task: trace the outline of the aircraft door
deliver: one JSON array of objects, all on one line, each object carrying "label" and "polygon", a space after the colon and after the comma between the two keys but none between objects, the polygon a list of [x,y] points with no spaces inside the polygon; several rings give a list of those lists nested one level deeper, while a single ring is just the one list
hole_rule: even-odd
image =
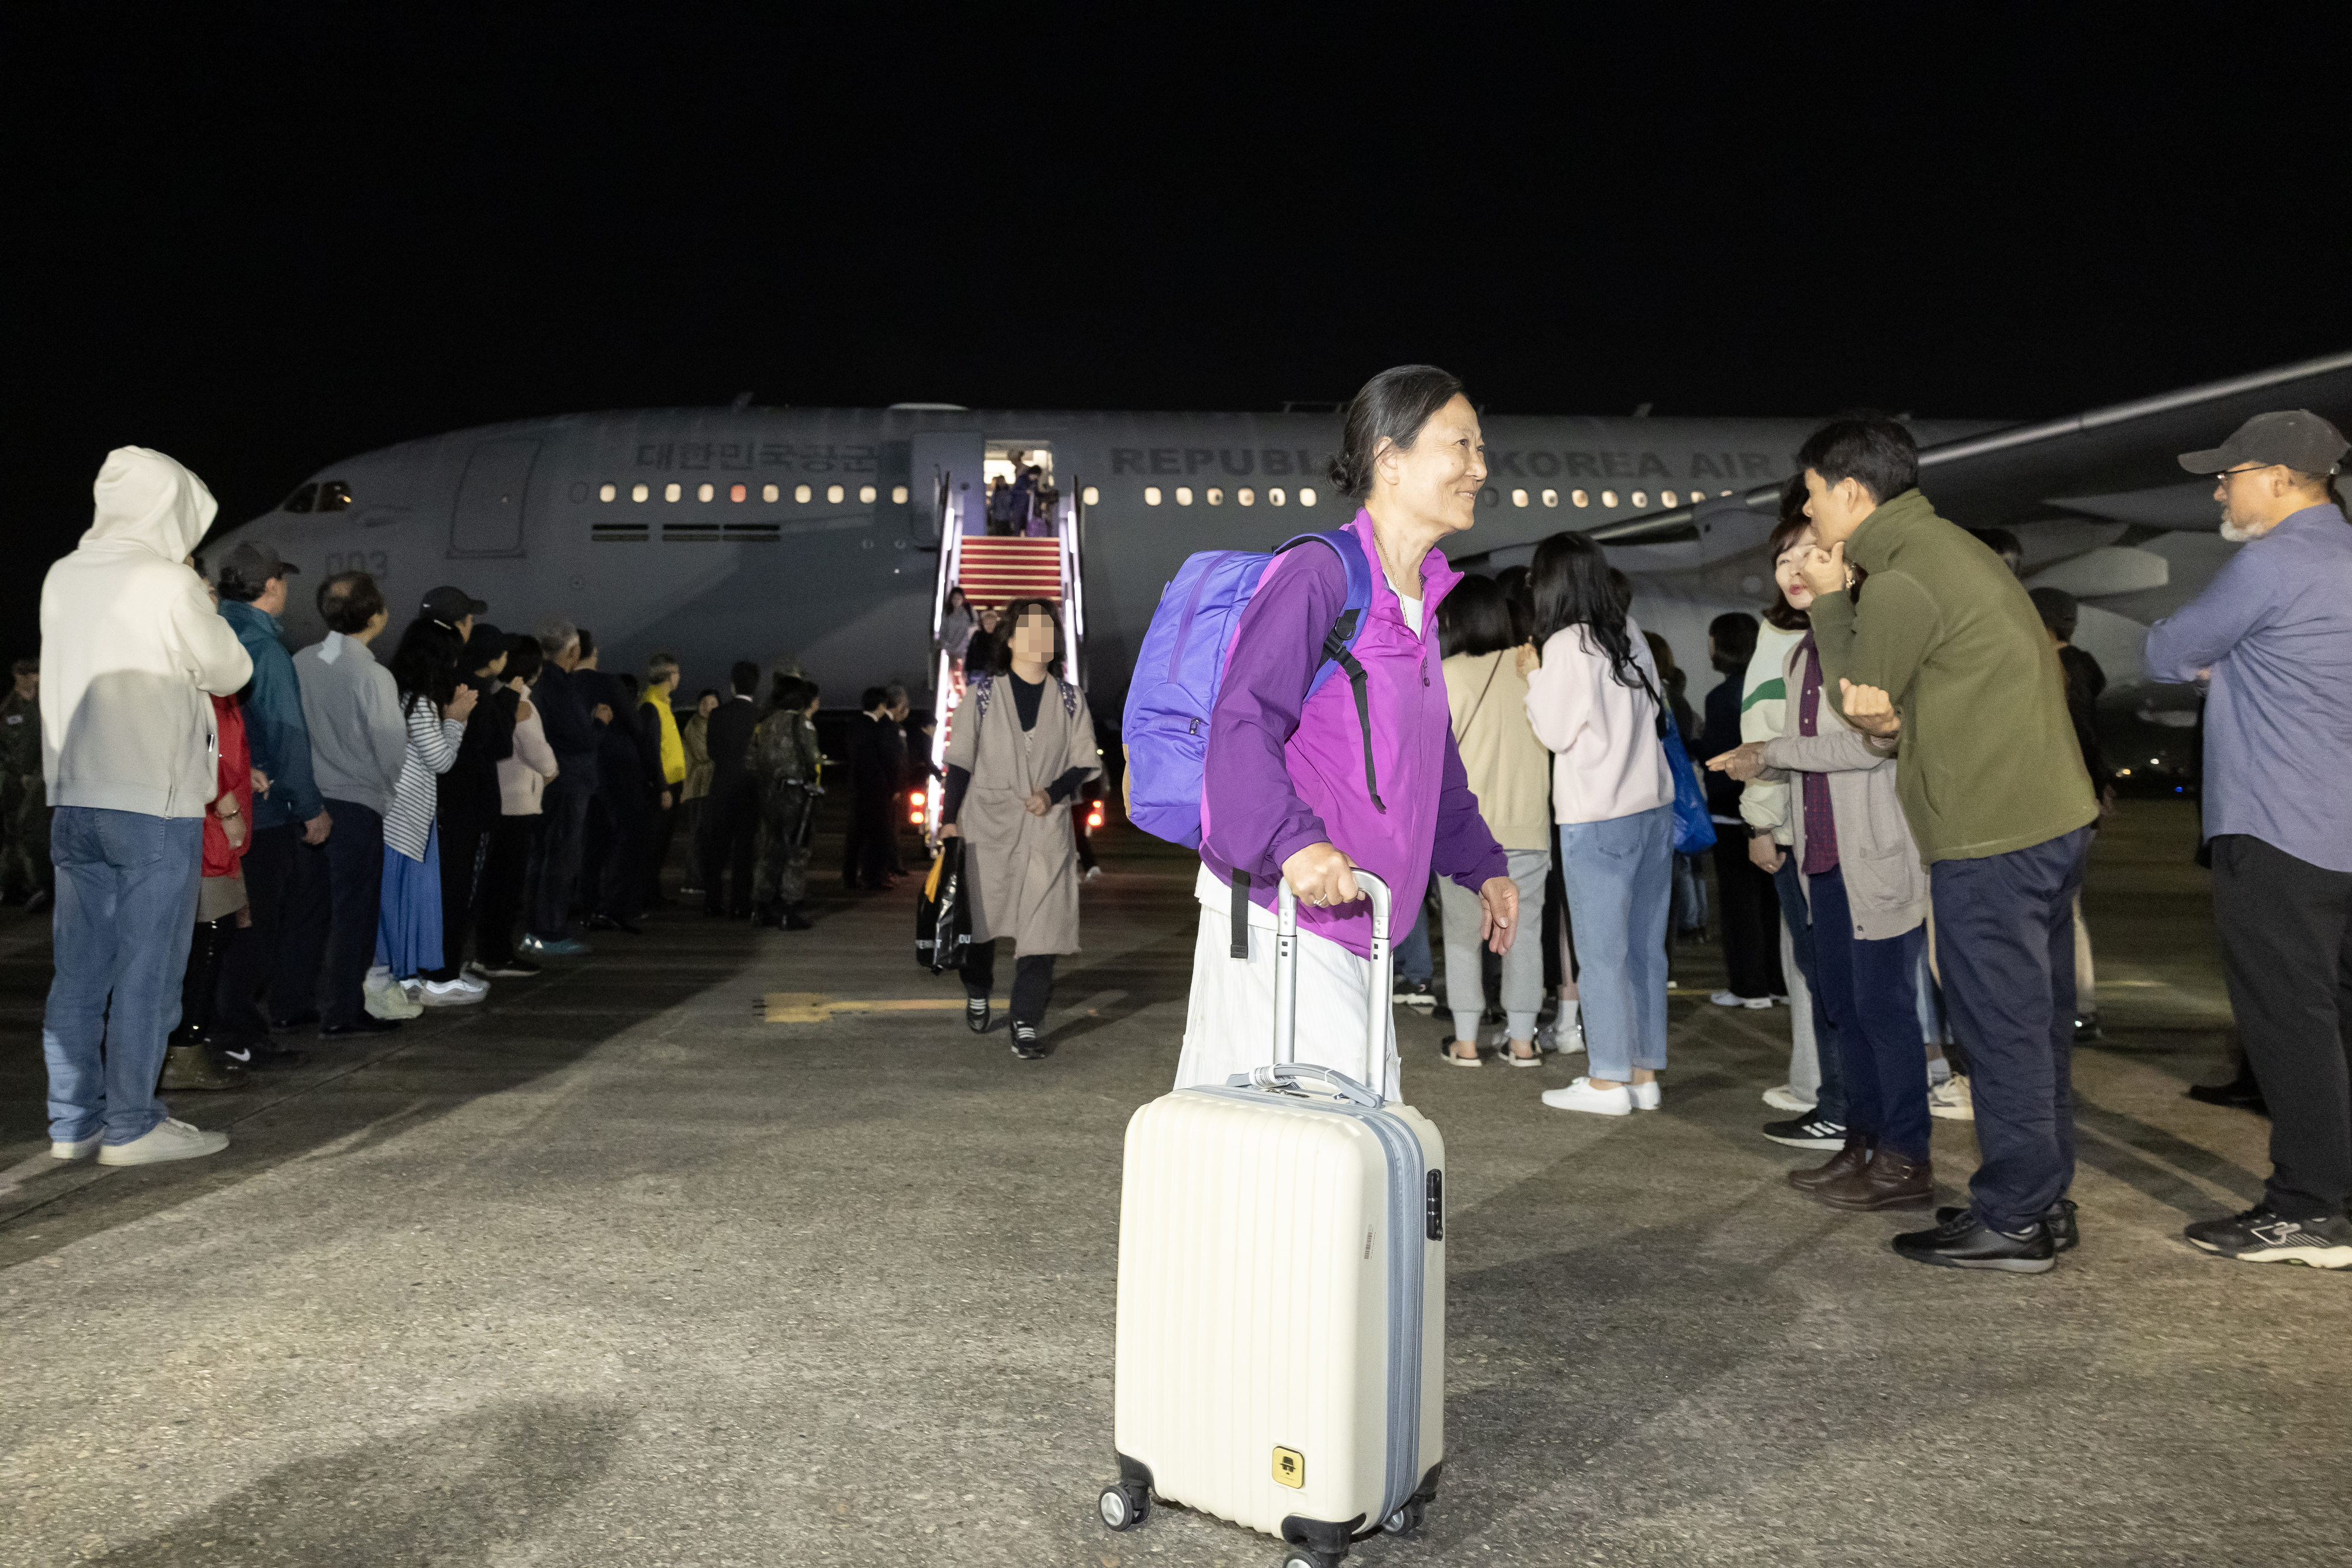
[{"label": "aircraft door", "polygon": [[977,517],[983,503],[983,438],[977,431],[919,432],[911,437],[910,498],[919,539],[931,543],[941,539],[943,515]]},{"label": "aircraft door", "polygon": [[483,442],[476,446],[467,462],[452,516],[449,551],[450,556],[518,556],[524,553],[523,522],[527,488],[541,444],[537,439],[506,439]]}]

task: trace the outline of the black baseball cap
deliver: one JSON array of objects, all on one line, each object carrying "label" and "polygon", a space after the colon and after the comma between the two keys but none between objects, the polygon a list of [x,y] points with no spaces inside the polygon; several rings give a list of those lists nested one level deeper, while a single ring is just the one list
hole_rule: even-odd
[{"label": "black baseball cap", "polygon": [[2351,444],[2330,422],[2305,410],[2262,413],[2245,422],[2219,448],[2179,455],[2179,464],[2191,474],[2212,475],[2250,465],[2281,465],[2306,474],[2332,475]]},{"label": "black baseball cap", "polygon": [[231,576],[257,590],[269,580],[299,572],[299,568],[282,559],[273,547],[266,543],[248,540],[241,542],[231,550],[222,563],[221,572],[224,577]]},{"label": "black baseball cap", "polygon": [[430,591],[424,596],[421,612],[427,618],[451,625],[469,616],[478,616],[487,611],[487,602],[473,599],[463,591],[453,586],[440,586]]}]

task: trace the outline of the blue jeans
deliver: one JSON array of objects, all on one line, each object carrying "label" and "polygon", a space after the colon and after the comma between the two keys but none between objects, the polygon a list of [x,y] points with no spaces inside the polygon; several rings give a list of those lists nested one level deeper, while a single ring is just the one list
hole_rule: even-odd
[{"label": "blue jeans", "polygon": [[1915,1162],[1927,1160],[1930,1150],[1926,1061],[1916,997],[1916,977],[1927,939],[1923,924],[1895,937],[1868,941],[1853,936],[1852,910],[1840,870],[1808,876],[1816,924],[1812,936],[1818,982],[1816,996],[1834,1024],[1847,1127]]},{"label": "blue jeans", "polygon": [[1394,976],[1398,981],[1415,980],[1428,982],[1433,978],[1433,953],[1428,932],[1425,902],[1419,911],[1412,927],[1397,944],[1394,950]]},{"label": "blue jeans", "polygon": [[2074,991],[2073,904],[2082,884],[2089,827],[2041,844],[1979,859],[1937,861],[1929,871],[1946,1003],[1957,1035],[1967,1043],[1980,1164],[1971,1182],[1971,1206],[1981,1223],[2012,1236],[2029,1228],[2068,1189],[2075,1168],[2071,1070]]},{"label": "blue jeans", "polygon": [[68,806],[56,809],[51,830],[51,857],[57,878],[53,922],[54,975],[45,1010],[43,1035],[52,1139],[76,1143],[103,1130],[105,1143],[118,1145],[142,1137],[166,1117],[168,1108],[155,1096],[170,1031],[176,1026],[197,904],[202,859],[202,819],[170,819],[116,810]]},{"label": "blue jeans", "polygon": [[1841,1048],[1834,1027],[1824,1006],[1814,931],[1793,848],[1784,847],[1781,866],[1772,879],[1790,936],[1792,952],[1810,997],[1819,1080],[1817,1100],[1810,1117],[1843,1125],[1847,1116]]},{"label": "blue jeans", "polygon": [[1666,1065],[1666,958],[1664,947],[1672,891],[1672,806],[1665,805],[1604,821],[1559,824],[1557,834],[1576,943],[1580,1001],[1591,1078],[1626,1082],[1634,1068],[1659,1070]]}]

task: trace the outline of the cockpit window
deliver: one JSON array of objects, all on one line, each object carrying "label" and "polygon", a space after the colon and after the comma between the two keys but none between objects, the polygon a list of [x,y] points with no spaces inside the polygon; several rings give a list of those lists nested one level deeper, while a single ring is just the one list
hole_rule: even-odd
[{"label": "cockpit window", "polygon": [[349,509],[354,502],[348,485],[339,481],[330,481],[320,484],[315,509],[322,513]]},{"label": "cockpit window", "polygon": [[318,487],[315,484],[307,484],[297,488],[282,504],[281,509],[289,513],[308,513],[312,510]]}]

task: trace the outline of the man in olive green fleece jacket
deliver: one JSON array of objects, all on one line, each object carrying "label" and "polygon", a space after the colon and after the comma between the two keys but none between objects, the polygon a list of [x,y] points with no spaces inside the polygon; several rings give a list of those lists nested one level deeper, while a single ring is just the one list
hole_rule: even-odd
[{"label": "man in olive green fleece jacket", "polygon": [[1826,685],[1834,683],[1847,720],[1871,734],[1900,736],[1899,797],[1931,876],[1937,948],[1948,1002],[1969,1054],[1981,1159],[1966,1207],[1942,1214],[1938,1228],[1897,1238],[1896,1250],[1924,1263],[2040,1273],[2074,1239],[2074,1206],[2063,1197],[2074,1170],[2070,1057],[2074,994],[2072,908],[2097,805],[2074,737],[2054,650],[2024,589],[1990,549],[1937,514],[1917,486],[1916,450],[1906,429],[1888,419],[1839,420],[1816,434],[1801,452],[1818,540],[1803,571],[1818,595],[1810,612]]}]

